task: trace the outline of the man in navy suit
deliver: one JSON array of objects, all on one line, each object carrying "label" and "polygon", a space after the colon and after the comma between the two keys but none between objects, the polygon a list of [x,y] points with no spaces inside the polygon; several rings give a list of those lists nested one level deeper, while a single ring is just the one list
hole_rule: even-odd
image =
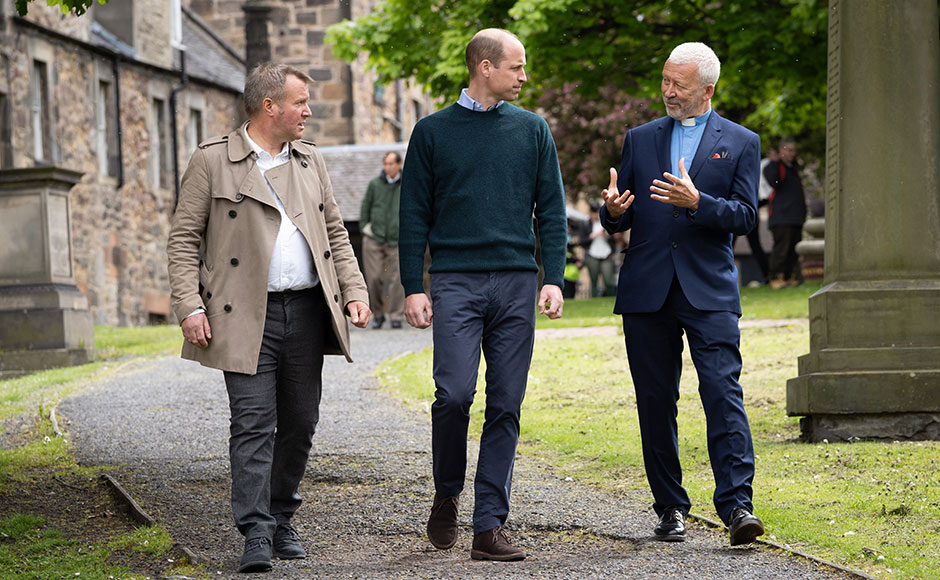
[{"label": "man in navy suit", "polygon": [[732,250],[733,235],[744,235],[756,225],[760,154],[758,135],[717,115],[710,107],[721,64],[712,50],[702,43],[684,43],[675,48],[664,65],[661,89],[668,116],[628,131],[625,138],[619,175],[613,168],[600,218],[608,232],[632,231],[620,275],[614,312],[622,315],[628,361],[635,387],[645,466],[659,522],[654,531],[657,540],[684,541],[684,520],[692,504],[682,484],[682,473],[678,455],[677,406],[684,331],[699,380],[699,391],[706,415],[708,448],[716,486],[713,500],[718,514],[730,529],[731,545],[750,543],[765,531],[760,520],[752,514],[753,446],[739,378],[742,366],[739,345],[740,299]]}]

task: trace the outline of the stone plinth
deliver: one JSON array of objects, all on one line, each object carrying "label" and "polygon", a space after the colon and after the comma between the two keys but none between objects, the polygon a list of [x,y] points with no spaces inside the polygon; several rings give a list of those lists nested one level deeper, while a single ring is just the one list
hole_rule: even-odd
[{"label": "stone plinth", "polygon": [[93,324],[86,298],[73,283],[68,191],[80,180],[81,173],[54,167],[0,170],[0,299],[0,375],[18,374],[68,364],[82,364],[90,359],[94,343]]},{"label": "stone plinth", "polygon": [[824,287],[810,298],[810,354],[799,358],[799,376],[787,383],[787,413],[799,417],[804,438],[811,441],[860,438],[891,439],[940,439],[940,157],[940,37],[937,26],[937,5],[933,0],[883,2],[876,0],[830,1],[829,77]]}]

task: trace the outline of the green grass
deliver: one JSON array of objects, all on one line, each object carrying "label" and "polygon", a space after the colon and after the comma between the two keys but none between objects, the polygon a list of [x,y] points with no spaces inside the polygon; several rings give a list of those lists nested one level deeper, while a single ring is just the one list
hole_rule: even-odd
[{"label": "green grass", "polygon": [[[743,387],[755,445],[757,471],[754,486],[755,511],[764,521],[770,539],[883,578],[937,578],[940,567],[940,486],[936,475],[940,466],[940,442],[799,444],[799,419],[785,416],[786,380],[797,375],[796,357],[809,351],[808,328],[802,324],[774,328],[754,328],[742,330]],[[635,398],[621,335],[537,340],[522,417],[520,451],[540,456],[573,475],[609,490],[647,490],[635,408]],[[697,392],[697,379],[686,349],[679,406],[680,446],[685,482],[693,501],[693,511],[717,520],[711,501],[714,484],[707,456],[704,416]],[[398,397],[423,407],[434,398],[429,349],[387,362],[378,372],[384,385]],[[745,310],[756,318],[777,312],[806,316],[805,299],[814,289],[805,287],[774,291],[749,290]],[[479,383],[477,400],[472,409],[471,431],[478,437],[484,408],[483,385]],[[592,305],[584,305],[584,313],[583,320],[595,319]],[[787,302],[804,302],[803,311]]]},{"label": "green grass", "polygon": [[109,541],[101,540],[89,544],[66,538],[60,530],[46,527],[44,519],[26,514],[11,514],[0,521],[0,577],[11,580],[41,580],[75,578],[101,578],[143,579],[146,575],[133,575],[128,568],[110,563],[109,556],[116,549],[155,555],[165,555],[172,545],[172,541],[164,530],[157,528],[142,528]]},{"label": "green grass", "polygon": [[95,328],[96,353],[94,362],[83,365],[46,370],[14,378],[0,379],[0,421],[13,415],[34,411],[41,406],[49,410],[68,394],[111,371],[119,361],[128,357],[140,357],[167,354],[180,348],[183,339],[178,326],[168,325],[136,328],[120,328],[99,326]]},{"label": "green grass", "polygon": [[[178,326],[159,326],[140,328],[95,327],[96,360],[89,364],[48,370],[10,379],[0,379],[0,421],[19,415],[36,415],[26,432],[19,433],[0,450],[0,494],[17,494],[16,500],[28,500],[31,489],[46,489],[53,479],[76,476],[94,479],[99,469],[78,466],[71,455],[67,439],[55,436],[48,413],[62,398],[99,380],[117,368],[123,359],[167,354],[180,348],[182,339]],[[163,556],[172,548],[172,541],[163,527],[144,528],[110,539],[101,539],[92,534],[92,540],[72,536],[37,514],[12,513],[0,520],[0,579],[96,578],[143,578],[147,576],[130,572],[128,568],[112,563],[113,552],[145,554],[150,561],[167,562]],[[190,566],[174,568],[192,575],[199,570]]]},{"label": "green grass", "polygon": [[[808,310],[808,298],[822,287],[819,282],[808,282],[801,286],[772,290],[768,286],[741,289],[741,296],[743,319],[758,319],[762,318],[781,319],[806,317]],[[586,299],[569,299],[564,302],[563,318],[551,320],[541,314],[537,318],[536,328],[559,328],[605,326],[621,326],[621,317],[613,314],[615,298],[610,297]]]}]

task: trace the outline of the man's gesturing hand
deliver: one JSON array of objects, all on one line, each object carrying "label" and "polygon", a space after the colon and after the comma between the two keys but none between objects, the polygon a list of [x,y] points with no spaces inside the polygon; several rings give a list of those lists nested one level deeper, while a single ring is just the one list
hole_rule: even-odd
[{"label": "man's gesturing hand", "polygon": [[654,180],[650,188],[652,199],[677,206],[686,208],[696,211],[698,208],[700,195],[689,176],[684,164],[684,158],[680,158],[678,166],[680,171],[681,178],[665,171],[664,176],[669,182]]},{"label": "man's gesturing hand", "polygon": [[202,349],[207,348],[208,342],[212,337],[211,330],[207,317],[205,313],[200,312],[184,319],[181,324],[181,329],[185,340],[190,343]]},{"label": "man's gesturing hand", "polygon": [[428,328],[432,324],[433,312],[429,298],[422,292],[406,296],[404,313],[406,320],[412,327],[420,329]]},{"label": "man's gesturing hand", "polygon": [[626,211],[633,202],[634,197],[628,189],[621,195],[617,185],[617,172],[614,168],[610,168],[610,183],[607,189],[602,190],[608,214],[611,219],[619,219]]},{"label": "man's gesturing hand", "polygon": [[369,306],[365,303],[361,301],[352,301],[347,306],[347,310],[350,316],[350,320],[356,327],[365,328],[368,324],[371,313]]}]

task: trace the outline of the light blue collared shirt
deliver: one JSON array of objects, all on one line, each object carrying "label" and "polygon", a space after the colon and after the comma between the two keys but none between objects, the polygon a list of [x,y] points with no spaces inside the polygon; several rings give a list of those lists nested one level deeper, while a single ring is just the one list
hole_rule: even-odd
[{"label": "light blue collared shirt", "polygon": [[706,123],[713,109],[709,108],[705,114],[696,117],[674,122],[672,131],[671,152],[671,174],[681,176],[678,165],[679,159],[683,158],[686,171],[691,171],[691,165],[704,133]]},{"label": "light blue collared shirt", "polygon": [[501,100],[494,105],[486,109],[478,102],[469,96],[467,87],[462,90],[459,98],[457,104],[472,111],[479,112],[485,112],[493,110],[502,105],[505,101]]}]

